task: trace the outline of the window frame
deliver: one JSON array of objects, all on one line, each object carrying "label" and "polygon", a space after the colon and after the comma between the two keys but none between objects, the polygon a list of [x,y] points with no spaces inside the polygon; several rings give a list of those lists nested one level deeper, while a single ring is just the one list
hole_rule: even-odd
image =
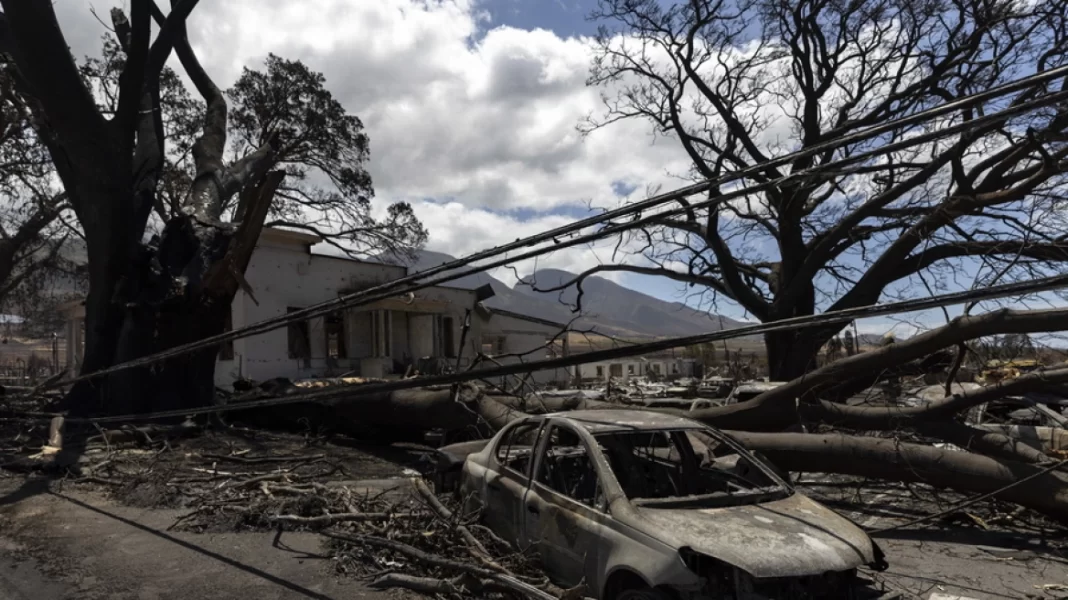
[{"label": "window frame", "polygon": [[[532,488],[537,485],[537,494],[549,493],[564,499],[576,505],[603,515],[610,515],[607,499],[608,488],[604,473],[600,469],[596,458],[598,450],[591,447],[585,436],[572,425],[564,421],[551,420],[544,423],[540,433],[537,454],[537,461],[532,464],[528,485]],[[538,480],[538,476],[545,463],[552,440],[552,432],[557,428],[567,430],[576,436],[580,445],[585,451],[595,478],[593,504],[587,504]],[[598,494],[603,502],[603,506],[598,506]]]},{"label": "window frame", "polygon": [[446,315],[441,317],[441,337],[442,353],[445,358],[456,358],[458,354],[455,339],[455,321],[454,316]]},{"label": "window frame", "polygon": [[[324,332],[325,354],[328,359],[345,359],[349,358],[347,344],[347,331],[345,315],[344,311],[335,311],[324,316],[323,325]],[[337,335],[336,344],[336,355],[331,355],[331,336],[335,334]]]},{"label": "window frame", "polygon": [[[499,464],[502,476],[505,471],[513,475],[517,475],[528,483],[533,475],[533,469],[539,455],[545,421],[544,419],[534,419],[532,420],[523,420],[511,425],[509,429],[505,430],[499,438],[493,451],[494,460]],[[535,436],[531,448],[531,457],[528,463],[526,473],[522,473],[503,460],[501,456],[501,450],[514,434],[524,426],[532,426]],[[509,444],[509,448],[515,444]]]},{"label": "window frame", "polygon": [[[287,333],[287,355],[289,359],[301,361],[305,367],[309,367],[312,355],[311,346],[311,326],[309,320],[302,320],[289,322],[286,329]],[[304,338],[301,340],[297,340],[303,347],[303,355],[301,355],[295,350],[294,343],[294,335]],[[288,306],[285,313],[289,314],[303,309],[296,307]]]}]

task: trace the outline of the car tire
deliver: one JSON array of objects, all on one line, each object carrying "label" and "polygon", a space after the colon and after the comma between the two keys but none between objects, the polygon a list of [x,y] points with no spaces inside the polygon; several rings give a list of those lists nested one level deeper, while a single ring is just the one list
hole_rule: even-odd
[{"label": "car tire", "polygon": [[644,587],[642,588],[633,588],[624,590],[617,594],[613,600],[676,600],[673,596],[666,591],[652,588]]}]

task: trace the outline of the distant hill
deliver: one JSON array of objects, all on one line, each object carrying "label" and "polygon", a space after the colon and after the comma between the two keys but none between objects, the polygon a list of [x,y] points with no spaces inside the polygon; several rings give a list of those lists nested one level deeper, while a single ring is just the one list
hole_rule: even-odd
[{"label": "distant hill", "polygon": [[[490,307],[514,312],[561,323],[571,323],[575,329],[589,329],[607,335],[631,339],[690,335],[739,327],[746,323],[696,310],[681,303],[664,301],[597,276],[587,278],[583,284],[582,311],[578,316],[572,310],[577,298],[577,291],[573,286],[561,292],[540,292],[521,282],[513,288],[485,273],[464,276],[445,285],[467,289],[473,289],[489,283],[496,295],[484,303]],[[573,279],[575,275],[562,270],[552,269],[541,269],[525,279],[541,289],[554,287]],[[400,261],[414,271],[432,268],[454,260],[450,255],[424,250],[415,260]],[[387,262],[399,262],[395,258]]]}]

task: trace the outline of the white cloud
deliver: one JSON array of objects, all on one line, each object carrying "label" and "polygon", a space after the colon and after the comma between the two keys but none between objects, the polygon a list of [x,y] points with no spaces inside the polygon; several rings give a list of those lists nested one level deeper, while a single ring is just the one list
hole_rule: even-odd
[{"label": "white cloud", "polygon": [[[600,109],[599,90],[585,87],[591,53],[588,39],[562,38],[550,31],[495,27],[478,8],[477,0],[382,0],[375,2],[324,0],[302,2],[232,0],[200,3],[189,21],[190,36],[201,61],[222,87],[234,82],[243,67],[259,68],[269,51],[289,59],[300,59],[326,76],[328,86],[350,111],[362,119],[371,139],[371,170],[381,207],[389,201],[410,200],[430,232],[429,249],[460,256],[565,223],[570,217],[545,215],[553,210],[580,205],[615,206],[613,182],[622,181],[636,188],[637,198],[648,185],[662,184],[667,190],[681,183],[667,173],[685,174],[690,163],[675,140],[652,139],[647,122],[621,122],[583,138],[575,127],[586,114]],[[57,0],[55,6],[75,56],[97,53],[104,28],[91,14],[89,0]],[[758,142],[769,147],[790,140],[792,125],[785,116],[792,107],[761,102],[760,120],[769,122]],[[537,264],[579,270],[612,258],[611,247],[557,252]],[[541,215],[523,219],[511,215],[518,208]],[[92,4],[106,18],[106,1]]]},{"label": "white cloud", "polygon": [[[440,203],[420,202],[413,205],[417,214],[423,222],[431,226],[436,223],[449,223],[444,227],[439,228],[428,244],[428,249],[458,256],[466,256],[488,248],[504,244],[564,225],[572,220],[568,217],[556,215],[539,216],[521,220],[511,216],[480,209],[467,207],[457,202]],[[506,267],[502,267],[492,270],[490,274],[511,285],[516,281],[516,273],[523,277],[538,268],[554,268],[578,272],[600,263],[611,262],[612,244],[603,242],[591,247],[587,245],[545,254],[535,259],[529,259],[517,262],[512,265],[516,270]],[[603,277],[619,281],[623,273],[603,273]],[[506,256],[515,256],[530,249],[526,248],[511,252]]]},{"label": "white cloud", "polygon": [[[289,59],[300,59],[326,76],[328,88],[364,123],[371,139],[371,172],[380,203],[410,200],[430,232],[429,248],[459,256],[569,221],[571,217],[544,216],[523,220],[502,215],[519,208],[549,215],[555,209],[587,205],[617,205],[612,182],[625,181],[641,190],[651,184],[678,185],[668,173],[684,173],[689,162],[675,141],[651,138],[646,123],[622,123],[584,137],[575,129],[584,116],[600,108],[599,90],[585,87],[590,59],[589,39],[562,38],[549,31],[492,26],[473,0],[386,0],[368,3],[328,0],[303,3],[241,1],[199,4],[189,21],[189,35],[202,63],[222,87],[232,83],[244,67],[259,68],[269,51]],[[59,0],[55,8],[76,57],[97,53],[104,28],[90,13],[90,4],[81,0]],[[597,254],[584,248],[555,254],[538,263],[577,270],[597,263]],[[106,17],[107,7],[94,2],[97,14]],[[492,28],[478,38],[479,28]],[[430,197],[446,203],[425,202]]]}]

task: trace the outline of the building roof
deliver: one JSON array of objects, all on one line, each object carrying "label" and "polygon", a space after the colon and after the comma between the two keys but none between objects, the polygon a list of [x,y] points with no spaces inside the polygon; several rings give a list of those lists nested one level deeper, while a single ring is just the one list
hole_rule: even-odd
[{"label": "building roof", "polygon": [[260,238],[267,240],[312,245],[319,244],[322,240],[320,236],[303,232],[271,227],[266,227],[261,230]]}]

